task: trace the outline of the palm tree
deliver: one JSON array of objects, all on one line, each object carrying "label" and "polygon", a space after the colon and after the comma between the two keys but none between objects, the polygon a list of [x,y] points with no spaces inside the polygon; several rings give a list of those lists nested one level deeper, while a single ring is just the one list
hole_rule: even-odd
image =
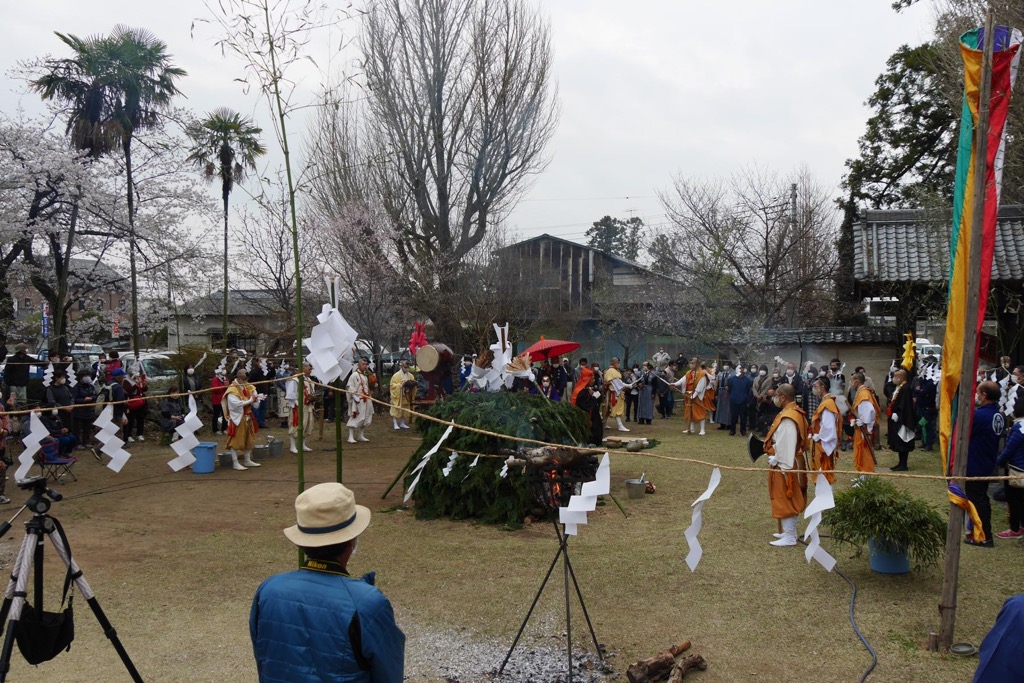
[{"label": "palm tree", "polygon": [[49,62],[50,72],[31,83],[44,99],[60,99],[72,106],[67,129],[73,143],[97,157],[119,148],[123,152],[125,165],[132,300],[132,341],[135,354],[139,353],[138,296],[136,256],[135,195],[131,149],[136,132],[159,125],[174,96],[180,94],[174,80],[187,74],[183,69],[173,66],[165,43],[146,30],[117,24],[109,35],[82,39],[72,35],[56,34],[74,53],[73,57]]},{"label": "palm tree", "polygon": [[229,198],[235,184],[242,181],[247,170],[256,170],[256,158],[267,152],[258,139],[263,130],[254,125],[252,121],[231,109],[222,107],[210,112],[204,119],[193,124],[188,131],[193,144],[188,158],[202,170],[205,178],[211,183],[220,178],[223,206],[224,234],[222,343],[226,352],[228,340],[228,303],[229,281],[228,273],[229,217]]}]

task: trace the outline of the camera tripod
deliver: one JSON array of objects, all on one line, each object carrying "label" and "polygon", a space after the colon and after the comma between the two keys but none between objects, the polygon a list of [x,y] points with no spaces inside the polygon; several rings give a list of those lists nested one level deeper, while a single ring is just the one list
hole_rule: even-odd
[{"label": "camera tripod", "polygon": [[[33,511],[33,517],[25,523],[26,535],[14,563],[13,571],[0,608],[0,630],[6,622],[6,631],[0,655],[0,683],[4,682],[10,669],[11,656],[23,611],[27,607],[34,610],[41,617],[43,610],[43,583],[44,537],[48,537],[68,571],[68,581],[72,581],[87,602],[106,636],[112,644],[133,681],[139,683],[143,681],[119,639],[115,630],[103,611],[77,563],[72,558],[65,534],[58,520],[48,514],[52,502],[61,501],[62,494],[47,488],[45,478],[37,476],[18,482],[19,487],[33,494],[11,520],[0,525],[0,539],[10,530],[14,520],[26,509]],[[27,589],[30,570],[33,574],[34,603],[27,606]]]},{"label": "camera tripod", "polygon": [[583,596],[569,557],[568,547],[569,535],[564,533],[556,518],[553,522],[559,542],[559,548],[555,555],[536,595],[508,652],[498,670],[500,676],[513,653],[560,558],[563,560],[564,585],[566,617],[566,627],[568,670],[568,683],[573,681],[571,612],[571,605],[570,578],[596,649],[597,656],[602,661],[604,660],[602,647],[599,643],[586,607]]}]

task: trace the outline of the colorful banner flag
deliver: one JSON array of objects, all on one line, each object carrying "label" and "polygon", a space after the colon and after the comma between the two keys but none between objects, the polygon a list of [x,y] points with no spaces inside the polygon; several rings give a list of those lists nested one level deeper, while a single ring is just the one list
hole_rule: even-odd
[{"label": "colorful banner flag", "polygon": [[957,393],[963,378],[965,391],[974,392],[975,373],[973,368],[960,368],[966,325],[974,325],[980,334],[987,303],[993,258],[1005,137],[1005,126],[1012,88],[1019,61],[1022,36],[1020,31],[1001,26],[995,28],[985,172],[985,195],[978,310],[966,311],[968,270],[975,183],[975,128],[978,122],[982,67],[983,29],[976,29],[961,35],[960,44],[965,67],[962,111],[955,182],[950,251],[950,269],[946,324],[943,353],[939,427],[940,449],[944,456],[944,470],[947,475],[952,470]]}]

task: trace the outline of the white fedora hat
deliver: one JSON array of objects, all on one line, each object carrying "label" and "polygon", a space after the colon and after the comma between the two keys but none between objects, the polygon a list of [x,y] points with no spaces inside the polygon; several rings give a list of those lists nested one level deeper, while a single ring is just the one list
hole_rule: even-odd
[{"label": "white fedora hat", "polygon": [[323,483],[312,487],[299,495],[295,502],[297,524],[283,530],[288,540],[301,547],[320,547],[342,543],[358,536],[366,529],[370,522],[371,514],[368,508],[355,504],[354,494],[340,483]]}]

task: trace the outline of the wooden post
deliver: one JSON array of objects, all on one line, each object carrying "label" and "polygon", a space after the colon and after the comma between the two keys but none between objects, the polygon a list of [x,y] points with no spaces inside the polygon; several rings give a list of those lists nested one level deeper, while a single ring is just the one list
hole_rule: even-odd
[{"label": "wooden post", "polygon": [[[978,122],[975,128],[975,141],[974,198],[970,246],[968,255],[967,300],[965,310],[969,314],[977,312],[979,304],[979,289],[987,159],[987,137],[989,125],[989,105],[991,86],[992,58],[994,46],[994,18],[990,3],[986,14]],[[978,330],[974,320],[965,325],[965,336],[961,359],[961,377],[957,397],[957,418],[954,432],[956,437],[952,477],[962,477],[966,470],[976,377],[975,366],[977,358]],[[939,610],[941,616],[938,645],[943,650],[948,650],[953,642],[957,604],[958,577],[963,525],[963,512],[956,504],[950,503],[943,582]]]}]

